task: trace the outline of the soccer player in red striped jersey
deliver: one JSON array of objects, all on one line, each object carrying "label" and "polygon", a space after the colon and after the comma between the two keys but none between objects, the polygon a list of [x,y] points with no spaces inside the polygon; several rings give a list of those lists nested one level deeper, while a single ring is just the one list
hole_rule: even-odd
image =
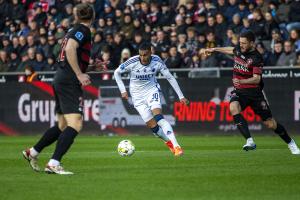
[{"label": "soccer player in red striped jersey", "polygon": [[250,133],[247,122],[241,114],[244,109],[249,106],[253,109],[255,113],[261,117],[264,124],[271,129],[283,139],[287,144],[292,154],[300,154],[300,151],[293,139],[291,139],[283,125],[277,122],[273,117],[269,106],[262,91],[264,86],[262,78],[263,62],[262,55],[255,49],[255,36],[253,32],[249,30],[241,32],[239,39],[239,45],[235,47],[225,47],[204,49],[200,52],[207,56],[214,52],[218,52],[235,56],[234,57],[233,78],[234,91],[233,89],[230,101],[230,111],[239,130],[246,140],[246,144],[242,148],[247,151],[256,149],[256,145]]},{"label": "soccer player in red striped jersey", "polygon": [[36,159],[43,149],[57,141],[55,150],[45,169],[45,172],[64,175],[74,174],[63,169],[60,162],[62,158],[67,152],[73,143],[75,138],[81,130],[83,121],[82,117],[83,107],[83,92],[81,87],[88,85],[91,83],[89,75],[86,72],[89,64],[91,45],[91,36],[90,27],[95,17],[95,13],[92,5],[83,3],[76,5],[74,11],[75,25],[66,34],[61,46],[61,50],[58,59],[59,67],[55,75],[53,83],[53,88],[55,96],[56,106],[55,110],[57,115],[58,124],[48,129],[37,143],[32,147],[22,152],[25,159],[29,161],[31,168],[36,171],[40,170]]}]

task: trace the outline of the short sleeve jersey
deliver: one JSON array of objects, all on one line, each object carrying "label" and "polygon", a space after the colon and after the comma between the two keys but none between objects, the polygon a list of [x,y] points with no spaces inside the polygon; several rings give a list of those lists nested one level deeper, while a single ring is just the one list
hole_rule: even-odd
[{"label": "short sleeve jersey", "polygon": [[65,50],[65,48],[69,39],[74,39],[77,43],[78,41],[79,46],[77,49],[77,58],[79,66],[82,72],[85,73],[88,67],[89,63],[91,47],[91,33],[89,27],[86,26],[81,24],[77,24],[72,28],[71,28],[65,36],[61,45],[61,49],[57,60],[61,67],[60,68],[57,72],[58,79],[62,82],[74,81],[74,80],[78,81],[75,74],[67,60]]},{"label": "short sleeve jersey", "polygon": [[[242,79],[247,79],[253,77],[253,73],[254,74],[262,75],[263,65],[263,58],[261,54],[255,49],[250,51],[246,53],[242,53],[239,46],[236,46],[233,51],[234,51],[234,61],[233,74],[233,78]],[[263,82],[261,78],[261,82],[257,84],[242,84],[235,89],[241,89],[256,88],[263,89]]]}]

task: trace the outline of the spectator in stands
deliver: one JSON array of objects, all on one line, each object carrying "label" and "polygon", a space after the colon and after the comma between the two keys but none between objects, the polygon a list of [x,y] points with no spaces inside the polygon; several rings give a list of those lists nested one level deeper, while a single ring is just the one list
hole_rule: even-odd
[{"label": "spectator in stands", "polygon": [[195,24],[195,28],[198,34],[205,34],[206,30],[207,30],[206,15],[205,13],[199,13],[197,17],[197,20]]},{"label": "spectator in stands", "polygon": [[267,50],[262,42],[260,42],[256,44],[256,48],[258,51],[263,57],[264,62],[264,66],[272,66],[276,64],[276,59],[273,54],[269,51]]},{"label": "spectator in stands", "polygon": [[174,22],[175,14],[177,14],[173,11],[175,10],[170,9],[170,7],[166,1],[163,1],[161,6],[162,12],[160,18],[158,20],[158,25],[161,26],[169,26]]},{"label": "spectator in stands", "polygon": [[223,33],[226,33],[227,28],[227,24],[224,17],[221,13],[218,13],[216,16],[216,20],[215,31],[216,37],[221,40],[222,40],[222,45],[225,42],[226,38],[226,34]]},{"label": "spectator in stands", "polygon": [[17,55],[19,54],[19,50],[20,46],[19,45],[19,41],[18,36],[14,36],[12,39],[12,50],[15,51],[16,51]]},{"label": "spectator in stands", "polygon": [[282,38],[281,34],[279,29],[273,29],[271,33],[271,37],[272,37],[270,46],[272,51],[273,53],[274,51],[274,46],[276,42],[281,42],[283,41]]},{"label": "spectator in stands", "polygon": [[240,15],[236,13],[235,15],[234,13],[232,20],[232,24],[230,26],[235,34],[239,34],[243,28],[241,20]]},{"label": "spectator in stands", "polygon": [[290,10],[288,14],[289,15],[289,19],[288,23],[286,27],[287,31],[289,32],[293,29],[295,29],[300,30],[300,0],[293,0],[295,1],[291,1],[290,6]]},{"label": "spectator in stands", "polygon": [[250,29],[251,24],[248,18],[243,18],[242,20],[243,30],[245,30]]},{"label": "spectator in stands", "polygon": [[131,56],[131,53],[129,49],[128,48],[124,48],[121,53],[121,58],[119,64],[122,63],[123,63],[128,60]]},{"label": "spectator in stands", "polygon": [[138,32],[134,35],[134,37],[132,43],[130,45],[130,49],[132,53],[132,55],[136,55],[138,54],[138,50],[139,46],[143,43],[143,38],[142,33]]},{"label": "spectator in stands", "polygon": [[27,65],[25,68],[26,82],[31,83],[31,82],[39,80],[38,75],[31,66]]},{"label": "spectator in stands", "polygon": [[266,23],[261,10],[258,8],[253,11],[253,21],[251,23],[251,27],[250,25],[251,30],[255,33],[256,37],[258,40],[262,40],[267,39],[265,29],[265,25]]},{"label": "spectator in stands", "polygon": [[177,38],[177,33],[174,31],[170,33],[170,46],[172,46],[177,45],[177,41],[178,43]]},{"label": "spectator in stands", "polygon": [[214,16],[208,16],[207,19],[207,23],[206,32],[209,31],[216,33],[215,32],[215,28],[216,24]]},{"label": "spectator in stands", "polygon": [[245,18],[249,18],[247,17],[251,14],[247,6],[247,4],[245,0],[240,0],[238,6],[238,10],[237,14],[239,15],[241,19]]},{"label": "spectator in stands", "polygon": [[182,60],[180,55],[177,50],[177,47],[175,46],[171,46],[169,50],[169,54],[170,56],[168,60],[166,62],[166,66],[169,68],[180,68],[181,66]]},{"label": "spectator in stands", "polygon": [[40,3],[36,3],[36,5],[34,7],[35,13],[34,20],[39,26],[44,25],[45,21],[46,23],[47,16],[45,12],[43,12],[42,8],[42,4]]},{"label": "spectator in stands", "polygon": [[191,65],[192,59],[191,53],[187,48],[186,44],[185,44],[181,46],[179,50],[179,52],[181,56],[181,61],[182,59],[181,66],[182,68],[186,68],[190,66]]},{"label": "spectator in stands", "polygon": [[284,42],[284,50],[282,54],[280,56],[276,64],[278,66],[293,66],[295,64],[296,60],[296,54],[297,53],[293,52],[293,47],[291,41],[288,41],[288,40]]},{"label": "spectator in stands", "polygon": [[128,48],[128,46],[125,41],[124,43],[123,36],[119,33],[117,33],[114,35],[114,39],[112,47],[112,52],[111,54],[113,59],[112,60],[112,65],[117,67],[120,63],[119,64],[121,57],[121,53],[124,48]]},{"label": "spectator in stands", "polygon": [[300,33],[299,35],[300,30],[293,29],[292,31],[291,29],[289,36],[289,40],[291,41],[295,48],[296,53],[300,52]]},{"label": "spectator in stands", "polygon": [[35,71],[43,71],[47,66],[47,61],[45,59],[43,51],[41,49],[37,49],[35,56],[35,61],[31,66],[34,70]]},{"label": "spectator in stands", "polygon": [[195,28],[193,27],[189,27],[187,30],[187,39],[186,43],[188,51],[190,51],[192,54],[197,53],[197,49],[199,45],[198,46],[197,36],[195,30]]},{"label": "spectator in stands", "polygon": [[279,26],[273,18],[272,14],[270,12],[266,12],[265,15],[266,24],[265,25],[265,32],[267,36],[264,38],[270,40],[272,37],[272,30],[277,29],[275,30],[279,30]]},{"label": "spectator in stands", "polygon": [[104,34],[110,33],[114,33],[118,32],[118,27],[115,25],[114,20],[112,17],[108,17],[107,19],[106,17],[106,24],[104,28]]},{"label": "spectator in stands", "polygon": [[237,5],[237,0],[229,0],[229,3],[224,14],[227,19],[228,22],[231,22],[232,18],[234,14],[239,12],[238,3]]},{"label": "spectator in stands", "polygon": [[166,62],[169,58],[169,51],[168,47],[163,47],[161,48],[161,52],[160,56],[163,62],[166,63]]},{"label": "spectator in stands", "polygon": [[21,20],[25,18],[26,16],[24,5],[23,5],[18,1],[20,0],[12,0],[12,6],[10,12],[14,14],[11,16],[13,21],[17,20]]},{"label": "spectator in stands", "polygon": [[126,36],[124,37],[128,40],[131,40],[133,38],[133,34],[134,26],[133,27],[132,19],[131,15],[127,14],[124,15],[124,20],[121,25],[121,32]]},{"label": "spectator in stands", "polygon": [[4,36],[3,38],[2,36],[2,49],[8,53],[10,53],[11,52],[13,48],[10,41],[8,36]]},{"label": "spectator in stands", "polygon": [[47,59],[47,63],[45,69],[44,67],[44,71],[56,71],[59,66],[60,65],[56,62],[55,61],[55,57],[53,55],[49,55]]},{"label": "spectator in stands", "polygon": [[0,72],[7,72],[9,68],[9,59],[6,51],[2,50],[0,50]]},{"label": "spectator in stands", "polygon": [[18,52],[15,50],[14,50],[10,53],[9,57],[9,61],[10,60],[8,64],[8,70],[6,71],[12,72],[16,71],[20,63],[20,60],[18,56]]},{"label": "spectator in stands", "polygon": [[100,52],[102,48],[105,44],[104,40],[103,42],[103,37],[101,32],[98,31],[94,36],[93,40],[93,44],[91,52],[91,59],[95,59],[98,52]]},{"label": "spectator in stands", "polygon": [[201,66],[201,62],[199,56],[197,54],[196,52],[196,54],[192,56],[192,60],[189,66],[187,67],[190,68],[200,68]]},{"label": "spectator in stands", "polygon": [[276,66],[276,64],[279,58],[283,51],[283,45],[281,41],[276,41],[278,42],[275,42],[273,51],[272,52],[272,58],[274,58],[274,60],[272,60],[271,66]]}]

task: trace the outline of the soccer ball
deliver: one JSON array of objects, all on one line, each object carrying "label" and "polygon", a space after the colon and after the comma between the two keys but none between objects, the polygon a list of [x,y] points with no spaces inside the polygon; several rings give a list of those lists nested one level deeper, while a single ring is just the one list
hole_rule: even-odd
[{"label": "soccer ball", "polygon": [[129,156],[133,155],[135,151],[135,147],[133,143],[129,140],[122,140],[118,145],[118,149],[117,149],[119,154],[122,156]]}]

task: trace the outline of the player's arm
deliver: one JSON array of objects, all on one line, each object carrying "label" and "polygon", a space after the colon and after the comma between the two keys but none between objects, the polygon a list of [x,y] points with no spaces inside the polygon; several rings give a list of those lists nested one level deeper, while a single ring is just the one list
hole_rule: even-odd
[{"label": "player's arm", "polygon": [[253,77],[246,79],[233,79],[233,82],[234,86],[238,86],[244,84],[259,84],[261,80],[261,75],[257,74],[253,74]]},{"label": "player's arm", "polygon": [[65,48],[66,57],[72,69],[76,75],[78,79],[83,86],[88,85],[91,83],[90,78],[87,74],[82,73],[82,72],[79,66],[77,56],[77,49],[79,46],[78,42],[75,40],[71,38],[70,38],[67,43],[66,47]]},{"label": "player's arm", "polygon": [[212,48],[202,49],[200,50],[200,54],[205,54],[203,55],[209,56],[211,53],[215,52],[219,52],[224,54],[233,55],[234,53],[234,47],[215,47],[217,48]]},{"label": "player's arm", "polygon": [[122,65],[120,65],[114,72],[114,76],[119,89],[121,93],[122,98],[126,99],[127,101],[128,97],[128,94],[126,90],[125,86],[122,80],[121,75],[123,71],[122,69]]},{"label": "player's arm", "polygon": [[187,104],[188,106],[189,102],[184,96],[179,86],[177,81],[166,66],[163,66],[161,70],[160,71],[163,75],[168,81],[173,88],[177,94],[180,100],[180,102],[184,103],[186,106]]}]

